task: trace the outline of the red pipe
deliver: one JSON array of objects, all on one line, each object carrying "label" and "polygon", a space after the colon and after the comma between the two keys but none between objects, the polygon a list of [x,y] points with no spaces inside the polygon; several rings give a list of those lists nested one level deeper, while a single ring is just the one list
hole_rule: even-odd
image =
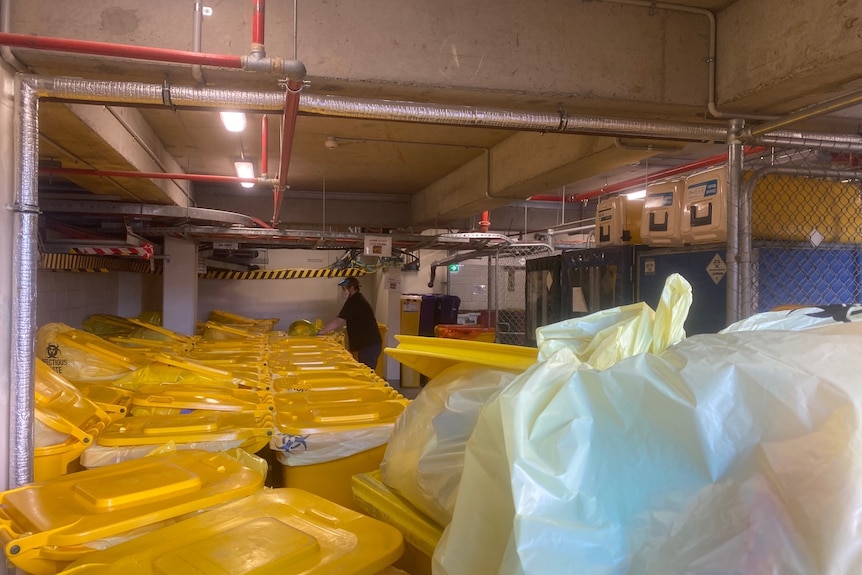
[{"label": "red pipe", "polygon": [[[710,167],[727,161],[728,153],[723,153],[680,166],[649,174],[644,177],[633,178],[596,190],[577,195],[570,195],[565,197],[545,195],[535,195],[530,197],[530,201],[564,201],[568,203],[572,203],[644,185],[649,180],[658,180],[704,168]],[[762,146],[745,147],[744,154],[749,155],[759,153],[767,149]]]},{"label": "red pipe", "polygon": [[244,183],[248,182],[255,183],[259,181],[255,178],[240,178],[236,176],[230,176],[176,173],[127,171],[113,170],[80,169],[72,168],[55,168],[48,167],[38,169],[43,173],[72,175],[95,176],[140,178],[157,179],[168,179],[224,183]]},{"label": "red pipe", "polygon": [[252,43],[262,45],[264,44],[265,14],[265,0],[254,0],[253,28],[252,33]]},{"label": "red pipe", "polygon": [[241,56],[204,53],[117,44],[101,42],[33,36],[20,34],[0,33],[0,45],[95,55],[186,64],[196,64],[215,67],[243,69]]},{"label": "red pipe", "polygon": [[296,126],[302,82],[288,79],[283,118],[281,154],[278,176],[278,183],[274,190],[274,208],[272,225],[276,226],[279,221],[282,199],[282,193],[286,186],[287,177]]},{"label": "red pipe", "polygon": [[480,232],[485,233],[488,231],[490,224],[489,215],[489,211],[483,211],[480,218],[479,224],[479,228],[478,228]]},{"label": "red pipe", "polygon": [[268,173],[268,115],[264,114],[262,117],[261,130],[261,157],[260,161],[261,171],[261,177],[266,178]]}]

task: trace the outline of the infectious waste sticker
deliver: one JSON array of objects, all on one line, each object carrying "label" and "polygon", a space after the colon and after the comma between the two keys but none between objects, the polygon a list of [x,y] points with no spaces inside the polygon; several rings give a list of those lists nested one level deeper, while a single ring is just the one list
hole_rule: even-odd
[{"label": "infectious waste sticker", "polygon": [[725,262],[720,255],[721,254],[716,253],[708,265],[707,270],[706,270],[716,285],[723,279],[727,271],[727,267]]}]

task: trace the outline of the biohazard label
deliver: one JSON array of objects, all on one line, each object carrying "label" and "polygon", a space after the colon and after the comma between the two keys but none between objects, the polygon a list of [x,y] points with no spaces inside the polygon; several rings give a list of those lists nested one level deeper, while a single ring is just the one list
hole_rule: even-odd
[{"label": "biohazard label", "polygon": [[707,270],[706,270],[716,285],[725,277],[727,271],[727,267],[725,262],[717,252],[708,265]]}]

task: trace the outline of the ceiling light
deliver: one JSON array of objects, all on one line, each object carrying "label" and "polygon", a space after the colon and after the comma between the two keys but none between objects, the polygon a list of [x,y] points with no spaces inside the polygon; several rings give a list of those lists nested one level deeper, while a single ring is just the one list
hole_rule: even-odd
[{"label": "ceiling light", "polygon": [[632,200],[645,198],[646,194],[646,190],[640,190],[623,194],[626,198]]},{"label": "ceiling light", "polygon": [[[248,161],[236,161],[235,164],[236,173],[239,178],[247,179],[251,179],[255,178],[254,166],[252,162]],[[251,188],[255,186],[254,182],[241,182],[241,185],[246,188]]]},{"label": "ceiling light", "polygon": [[226,129],[231,132],[242,132],[246,126],[246,118],[244,113],[240,112],[223,112],[220,112],[220,114],[222,121]]}]

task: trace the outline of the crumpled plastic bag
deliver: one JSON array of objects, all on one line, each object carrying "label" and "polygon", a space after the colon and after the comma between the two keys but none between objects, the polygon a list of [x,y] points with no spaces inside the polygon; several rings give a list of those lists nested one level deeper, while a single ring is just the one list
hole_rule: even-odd
[{"label": "crumpled plastic bag", "polygon": [[789,310],[773,311],[760,313],[734,323],[723,330],[719,333],[729,333],[739,331],[766,330],[802,330],[855,321],[862,321],[862,305],[858,304],[849,305],[835,304],[834,305],[812,306],[805,306]]},{"label": "crumpled plastic bag", "polygon": [[536,339],[539,350],[539,360],[545,360],[564,347],[570,349],[580,361],[599,369],[607,368],[623,358],[646,352],[660,353],[673,344],[685,338],[684,324],[692,301],[692,287],[680,274],[671,274],[666,280],[657,309],[653,311],[646,303],[640,302],[597,312],[585,317],[574,318],[538,328],[536,332]]},{"label": "crumpled plastic bag", "polygon": [[292,467],[331,462],[384,445],[390,440],[394,424],[389,423],[381,425],[368,425],[354,429],[297,435],[274,431],[269,445],[276,453],[278,461],[283,465]]},{"label": "crumpled plastic bag", "polygon": [[405,409],[396,422],[380,467],[382,480],[385,484],[441,525],[447,525],[451,520],[460,481],[466,444],[475,426],[480,409],[492,396],[511,382],[518,375],[514,372],[466,364],[457,364],[440,373],[428,382],[421,392]]},{"label": "crumpled plastic bag", "polygon": [[440,575],[472,573],[565,574],[772,574],[793,575],[862,573],[862,546],[857,519],[862,512],[862,423],[859,416],[862,405],[862,323],[844,323],[802,331],[747,331],[689,337],[660,355],[645,353],[628,358],[603,371],[581,365],[571,349],[563,348],[525,372],[483,408],[465,454],[464,468],[454,515],[434,553],[434,573]]}]

